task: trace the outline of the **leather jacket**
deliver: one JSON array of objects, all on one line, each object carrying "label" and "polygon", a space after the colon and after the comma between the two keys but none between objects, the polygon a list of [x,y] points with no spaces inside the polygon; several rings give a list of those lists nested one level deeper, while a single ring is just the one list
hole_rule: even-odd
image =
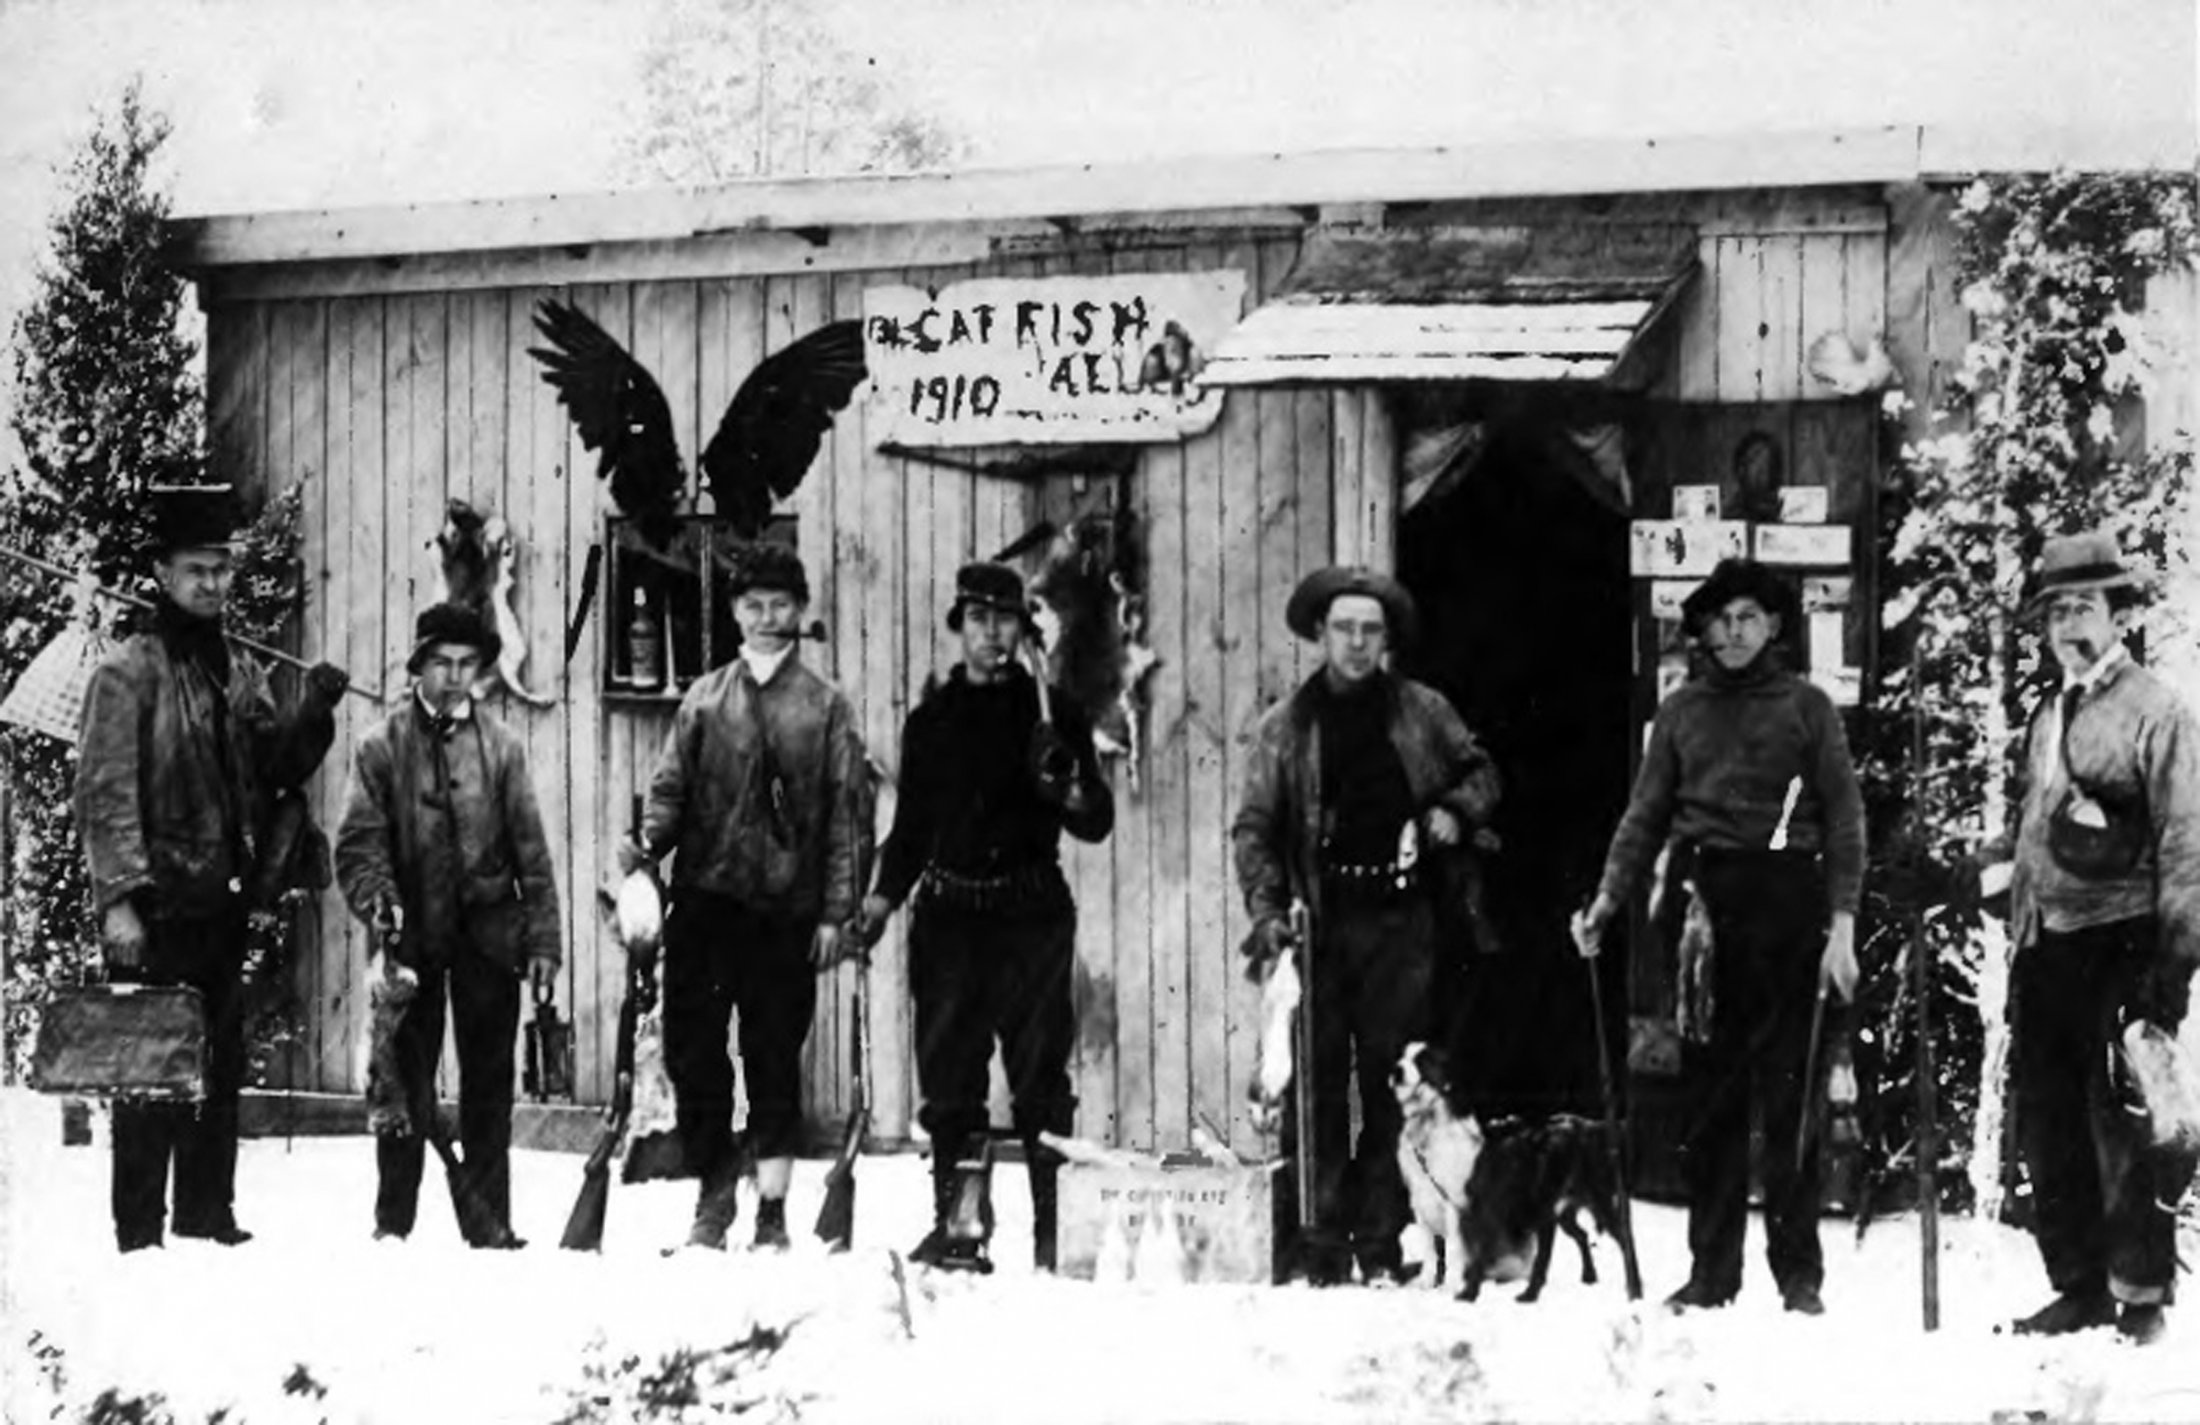
[{"label": "leather jacket", "polygon": [[259,875],[256,861],[277,793],[304,782],[324,756],[335,735],[331,707],[309,687],[290,708],[278,707],[264,670],[247,655],[222,650],[215,625],[195,625],[164,605],[152,630],[129,636],[93,669],[81,714],[74,810],[99,911],[127,898],[150,920],[183,919],[234,913]]},{"label": "leather jacket", "polygon": [[[1235,868],[1253,922],[1287,915],[1293,896],[1304,898],[1317,918],[1320,914],[1321,770],[1316,681],[1327,674],[1319,670],[1292,695],[1265,713],[1256,728],[1247,760],[1243,795],[1232,828]],[[1462,901],[1451,909],[1479,931],[1488,926],[1474,841],[1477,828],[1486,827],[1500,797],[1499,772],[1448,701],[1424,683],[1378,672],[1387,704],[1386,726],[1405,773],[1418,815],[1441,805],[1461,820],[1461,847],[1431,853],[1437,872],[1437,894]]]}]

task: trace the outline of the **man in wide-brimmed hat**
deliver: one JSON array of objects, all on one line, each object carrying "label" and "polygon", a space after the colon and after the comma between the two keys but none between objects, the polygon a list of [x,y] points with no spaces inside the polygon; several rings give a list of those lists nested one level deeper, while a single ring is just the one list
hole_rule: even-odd
[{"label": "man in wide-brimmed hat", "polygon": [[[1794,1150],[1814,1086],[1804,1086],[1815,1000],[1830,989],[1850,999],[1857,979],[1853,929],[1866,860],[1861,795],[1840,718],[1828,694],[1786,668],[1779,642],[1796,617],[1797,597],[1784,577],[1756,560],[1723,560],[1683,604],[1685,626],[1707,657],[1706,671],[1668,696],[1657,710],[1628,808],[1614,834],[1599,890],[1575,927],[1582,953],[1591,956],[1664,847],[1673,846],[1665,884],[1690,889],[1669,894],[1661,912],[1686,968],[1682,1084],[1691,1109],[1681,1153],[1689,1204],[1692,1274],[1666,1301],[1675,1311],[1724,1306],[1741,1286],[1749,1195],[1752,1103],[1761,1108],[1767,1152],[1761,1161],[1768,1260],[1788,1311],[1822,1312],[1823,1259],[1817,1228],[1820,1162],[1814,1141],[1798,1166]],[[1682,936],[1684,903],[1698,897],[1711,937]]]},{"label": "man in wide-brimmed hat", "polygon": [[2061,678],[2030,723],[2024,792],[2013,829],[1983,854],[1989,862],[2013,856],[2010,896],[2016,1123],[2033,1190],[2034,1231],[2056,1297],[2013,1326],[2021,1334],[2057,1334],[2113,1323],[2129,1338],[2146,1343],[2159,1337],[2176,1270],[2175,1209],[2190,1173],[2190,1162],[2151,1152],[2146,1117],[2129,1113],[2118,1093],[2119,1047],[2125,1025],[2144,1021],[2174,1035],[2187,1013],[2192,969],[2200,957],[2200,726],[2182,700],[2132,659],[2124,640],[2147,583],[2124,559],[2112,533],[2095,531],[2047,539],[2025,613],[2036,621]]},{"label": "man in wide-brimmed hat", "polygon": [[[1288,626],[1322,649],[1322,666],[1296,692],[1263,715],[1254,735],[1232,836],[1237,877],[1254,925],[1247,947],[1255,977],[1265,978],[1287,952],[1304,956],[1314,1062],[1294,1067],[1294,1092],[1312,1091],[1315,1143],[1298,1143],[1294,1114],[1281,1115],[1285,1153],[1312,1153],[1315,1187],[1314,1230],[1295,1238],[1286,1271],[1319,1282],[1392,1277],[1400,1268],[1398,1234],[1410,1216],[1396,1157],[1400,1118],[1386,1077],[1409,1042],[1433,1038],[1430,1010],[1438,968],[1440,865],[1488,823],[1500,793],[1496,768],[1446,699],[1433,689],[1390,670],[1389,657],[1412,640],[1416,621],[1412,598],[1391,576],[1364,568],[1331,566],[1305,577],[1286,604]],[[1294,1176],[1286,1174],[1278,1198],[1278,1225],[1295,1228],[1298,1217]],[[1310,908],[1314,944],[1296,945],[1289,925],[1294,901]],[[1356,1061],[1362,1129],[1356,1144],[1350,1139],[1350,1098]]]},{"label": "man in wide-brimmed hat", "polygon": [[[260,864],[275,795],[309,777],[333,739],[332,707],[349,680],[327,663],[311,670],[295,703],[279,708],[263,669],[225,642],[222,625],[238,518],[229,486],[156,488],[152,493],[154,573],[160,587],[149,627],[115,647],[91,675],[82,713],[75,809],[110,975],[198,988],[208,1014],[206,1096],[203,1105],[124,1101],[114,1107],[112,1210],[118,1245],[125,1252],[162,1244],[165,1231],[233,1246],[249,1239],[233,1211],[238,1099],[245,1073],[242,979],[251,897],[287,888]],[[174,1215],[164,1223],[170,1158],[174,1165]]]},{"label": "man in wide-brimmed hat", "polygon": [[911,902],[910,979],[915,1008],[921,1120],[932,1142],[934,1227],[909,1255],[920,1264],[983,1270],[990,1266],[983,1238],[950,1231],[958,1184],[957,1164],[977,1152],[986,1129],[987,1067],[998,1042],[1010,1091],[1012,1121],[1023,1142],[1034,1212],[1034,1262],[1043,1270],[1055,1266],[1057,1154],[1040,1141],[1040,1133],[1070,1134],[1076,1106],[1068,1068],[1076,1037],[1073,999],[1075,908],[1058,860],[1061,834],[1097,843],[1113,825],[1113,796],[1098,764],[1087,712],[1057,686],[1042,702],[1037,678],[1022,660],[1037,631],[1022,579],[1013,568],[981,561],[960,568],[945,623],[961,638],[963,658],[909,715],[902,732],[900,795],[863,920],[872,934],[904,900]]},{"label": "man in wide-brimmed hat", "polygon": [[787,1247],[786,1200],[801,1129],[801,1057],[817,999],[816,976],[856,948],[842,931],[857,914],[873,848],[873,801],[867,761],[849,702],[835,686],[803,663],[798,647],[811,590],[795,551],[768,541],[749,547],[735,564],[729,590],[741,639],[736,659],[694,682],[680,703],[650,782],[639,840],[621,848],[624,873],[677,850],[664,935],[663,1002],[666,1061],[677,1094],[679,1131],[688,1166],[702,1178],[687,1245],[721,1251],[736,1213],[742,1151],[732,1130],[735,1078],[726,1040],[735,1010],[750,1105],[743,1143],[756,1161],[756,1246]]},{"label": "man in wide-brimmed hat", "polygon": [[335,848],[336,875],[347,904],[369,928],[369,957],[404,1004],[386,1049],[398,1083],[370,1083],[370,1099],[400,1106],[377,1137],[376,1238],[403,1239],[414,1227],[425,1154],[425,1119],[436,1111],[435,1076],[449,1003],[459,1068],[459,1135],[467,1182],[479,1208],[461,1224],[474,1248],[520,1246],[510,1227],[509,1151],[516,1035],[523,977],[545,996],[553,989],[562,947],[555,876],[521,738],[476,703],[469,690],[499,653],[499,636],[470,607],[443,602],[420,612],[407,667],[414,679],[412,694],[358,743],[351,785]]}]

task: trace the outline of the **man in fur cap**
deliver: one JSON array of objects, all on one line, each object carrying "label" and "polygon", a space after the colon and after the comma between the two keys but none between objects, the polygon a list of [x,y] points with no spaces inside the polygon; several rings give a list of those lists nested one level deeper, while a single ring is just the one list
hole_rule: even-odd
[{"label": "man in fur cap", "polygon": [[397,1084],[380,1087],[401,1097],[406,1131],[377,1134],[376,1238],[405,1238],[414,1226],[447,999],[458,1047],[460,1138],[468,1187],[480,1219],[461,1222],[475,1248],[512,1248],[522,1244],[511,1232],[509,1154],[515,1042],[523,976],[542,994],[551,991],[562,956],[554,872],[521,740],[477,704],[469,691],[500,650],[500,637],[470,608],[445,602],[420,613],[408,669],[415,679],[411,695],[359,743],[348,801],[336,842],[337,878],[348,905],[370,928],[369,953],[406,1002],[391,1043]]},{"label": "man in fur cap", "polygon": [[83,705],[74,804],[110,976],[198,988],[206,1008],[208,1063],[203,1105],[122,1101],[114,1109],[112,1211],[118,1245],[124,1253],[163,1243],[169,1159],[175,1163],[173,1233],[233,1246],[251,1238],[234,1214],[237,1109],[246,1061],[241,997],[251,886],[268,882],[258,864],[271,796],[309,777],[333,740],[332,706],[349,682],[344,672],[324,663],[310,671],[295,707],[279,711],[263,670],[225,641],[221,619],[231,576],[235,519],[228,486],[163,489],[154,491],[154,571],[160,588],[149,628],[125,640],[94,669]]},{"label": "man in fur cap", "polygon": [[[1389,670],[1387,657],[1412,638],[1416,615],[1409,593],[1390,576],[1360,568],[1326,568],[1302,580],[1286,607],[1290,629],[1321,646],[1323,665],[1291,696],[1264,714],[1254,736],[1232,834],[1236,873],[1254,924],[1247,947],[1257,977],[1293,949],[1310,949],[1304,1013],[1312,1015],[1313,1064],[1296,1066],[1293,1092],[1313,1092],[1314,1144],[1297,1143],[1294,1114],[1284,1114],[1284,1150],[1314,1155],[1316,1228],[1290,1250],[1293,1273],[1321,1282],[1394,1276],[1400,1268],[1398,1235],[1410,1214],[1396,1159],[1400,1112],[1386,1079],[1408,1042],[1433,1038],[1428,1018],[1437,967],[1439,863],[1463,851],[1497,806],[1500,779],[1490,759],[1441,693]],[[1316,945],[1295,947],[1288,917],[1294,899],[1309,906]],[[1285,1174],[1278,1197],[1278,1222],[1296,1222],[1295,1178]],[[1356,1062],[1362,1132],[1351,1144],[1349,1099]]]},{"label": "man in fur cap", "polygon": [[999,1042],[1012,1100],[1012,1118],[1024,1145],[1034,1210],[1034,1262],[1043,1270],[1055,1266],[1057,1155],[1037,1135],[1070,1133],[1076,1105],[1067,1068],[1074,1045],[1075,908],[1057,857],[1062,832],[1088,843],[1103,840],[1113,827],[1113,798],[1098,764],[1086,713],[1057,688],[1046,696],[1052,731],[1041,729],[1042,693],[1019,656],[1035,632],[1022,578],[1007,566],[976,562],[959,570],[946,625],[961,637],[964,658],[908,717],[902,733],[900,795],[864,920],[870,931],[913,895],[909,949],[923,1123],[931,1140],[935,1222],[910,1259],[949,1268],[990,1269],[983,1239],[949,1234],[959,1162],[979,1151],[986,1128],[987,1066]]},{"label": "man in fur cap", "polygon": [[1985,854],[1990,863],[2014,857],[2011,885],[2014,1111],[2033,1194],[2033,1229],[2056,1298],[2012,1325],[2019,1334],[2060,1334],[2109,1323],[2140,1344],[2160,1338],[2176,1272],[2176,1208],[2191,1175],[2191,1159],[2155,1150],[2148,1113],[2127,1106],[2125,1035],[2148,1025],[2174,1038],[2187,1015],[2194,964],[2200,961],[2200,727],[2183,701],[2131,657],[2124,642],[2145,587],[2108,532],[2092,532],[2047,540],[2027,615],[2037,620],[2061,680],[2031,721],[2015,828]]},{"label": "man in fur cap", "polygon": [[730,587],[741,640],[737,658],[697,681],[683,698],[651,779],[639,842],[622,848],[621,871],[630,872],[676,850],[663,959],[665,1046],[687,1164],[703,1179],[687,1244],[721,1251],[736,1212],[741,1153],[732,1130],[734,1070],[726,1049],[729,1019],[738,1008],[741,1059],[748,1076],[747,1152],[757,1161],[757,1247],[787,1247],[785,1201],[801,1124],[800,1061],[816,1002],[816,975],[858,948],[842,931],[856,913],[873,848],[873,804],[866,757],[847,698],[801,661],[798,640],[810,593],[800,558],[784,546],[764,542],[749,549],[736,564]]},{"label": "man in fur cap", "polygon": [[1709,655],[1705,673],[1659,705],[1627,811],[1614,834],[1599,891],[1575,929],[1584,954],[1590,955],[1670,839],[1669,886],[1691,885],[1709,919],[1709,1021],[1683,1042],[1682,1077],[1691,1112],[1681,1152],[1689,1202],[1692,1275],[1666,1302],[1675,1311],[1724,1306],[1740,1288],[1750,1180],[1750,1113],[1753,1100],[1763,1112],[1767,1255],[1787,1310],[1813,1315],[1822,1311],[1823,1258],[1818,1238],[1819,1158],[1811,1151],[1798,1172],[1792,1151],[1812,1087],[1803,1085],[1815,1000],[1825,986],[1850,999],[1857,977],[1853,930],[1865,860],[1861,795],[1838,713],[1827,693],[1785,668],[1779,640],[1796,623],[1797,599],[1783,579],[1761,563],[1726,559],[1684,602],[1684,624]]}]

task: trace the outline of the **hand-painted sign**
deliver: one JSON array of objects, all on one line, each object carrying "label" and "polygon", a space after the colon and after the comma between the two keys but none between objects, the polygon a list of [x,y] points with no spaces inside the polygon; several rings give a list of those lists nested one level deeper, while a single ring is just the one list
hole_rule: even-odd
[{"label": "hand-painted sign", "polygon": [[1210,428],[1219,416],[1224,394],[1198,381],[1205,350],[1239,319],[1247,284],[1242,270],[972,280],[940,288],[876,287],[865,290],[864,333],[872,382],[867,427],[874,439],[912,445],[976,446],[1008,443],[1175,440]]}]

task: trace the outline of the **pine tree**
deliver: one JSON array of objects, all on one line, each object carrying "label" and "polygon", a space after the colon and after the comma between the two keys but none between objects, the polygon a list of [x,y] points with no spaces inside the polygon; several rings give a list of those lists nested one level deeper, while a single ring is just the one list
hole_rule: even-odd
[{"label": "pine tree", "polygon": [[[148,486],[205,483],[204,400],[193,341],[185,331],[187,283],[160,255],[170,200],[154,183],[154,165],[170,128],[132,82],[62,172],[63,204],[48,226],[50,249],[37,276],[34,296],[10,335],[14,380],[12,423],[25,462],[0,480],[0,544],[89,572],[110,588],[150,595]],[[97,934],[81,852],[69,817],[75,747],[40,732],[0,728],[0,763],[9,811],[0,934],[7,947],[7,1029],[14,1063],[48,984],[74,982],[90,962]],[[296,604],[297,492],[273,500],[245,538],[230,599],[230,626],[265,636],[277,629]],[[67,592],[47,576],[0,560],[0,687],[10,687],[72,616]],[[92,612],[115,633],[128,629],[128,615],[103,605]],[[258,938],[265,957],[274,925],[270,917]]]}]

